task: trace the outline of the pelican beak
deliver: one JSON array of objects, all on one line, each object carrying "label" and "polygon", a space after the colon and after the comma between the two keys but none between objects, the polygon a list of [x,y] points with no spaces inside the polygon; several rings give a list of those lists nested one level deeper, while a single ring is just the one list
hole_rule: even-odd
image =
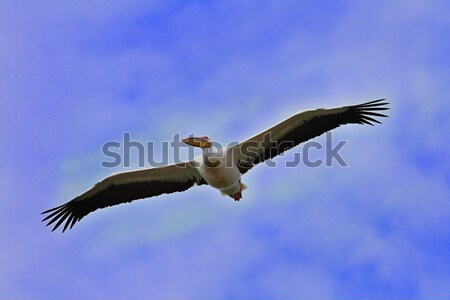
[{"label": "pelican beak", "polygon": [[189,137],[181,140],[181,142],[185,143],[192,146],[202,148],[211,148],[212,144],[208,138],[206,137]]}]

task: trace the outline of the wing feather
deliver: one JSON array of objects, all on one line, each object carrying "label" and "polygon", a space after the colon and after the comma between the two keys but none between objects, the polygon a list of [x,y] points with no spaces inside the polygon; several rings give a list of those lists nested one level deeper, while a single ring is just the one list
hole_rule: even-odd
[{"label": "wing feather", "polygon": [[270,159],[299,144],[333,129],[345,124],[363,124],[374,125],[373,123],[382,123],[372,117],[387,117],[386,115],[375,112],[389,109],[386,105],[385,99],[380,99],[357,105],[328,109],[317,109],[298,113],[289,118],[262,132],[231,148],[232,154],[237,161],[240,172],[244,174],[254,166],[268,159]]},{"label": "wing feather", "polygon": [[206,183],[197,170],[190,162],[184,163],[176,164],[160,168],[155,168],[121,173],[110,176],[106,178],[84,193],[70,201],[64,204],[45,211],[41,214],[48,214],[42,221],[51,220],[46,224],[48,226],[56,222],[52,230],[56,230],[60,225],[64,223],[62,233],[70,226],[70,228],[88,214],[98,209],[129,202],[139,199],[151,197],[167,193],[171,193],[184,191],[196,184],[201,185]]}]

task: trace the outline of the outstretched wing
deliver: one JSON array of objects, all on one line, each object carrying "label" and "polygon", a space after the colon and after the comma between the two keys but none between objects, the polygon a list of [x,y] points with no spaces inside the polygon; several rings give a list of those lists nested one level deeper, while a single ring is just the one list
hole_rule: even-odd
[{"label": "outstretched wing", "polygon": [[206,184],[206,182],[199,173],[197,169],[190,163],[186,162],[159,168],[154,168],[121,173],[110,176],[106,178],[84,193],[70,201],[62,205],[43,212],[42,214],[48,214],[42,221],[50,220],[47,226],[55,222],[52,232],[65,222],[62,232],[64,232],[70,224],[71,228],[86,215],[98,209],[123,203],[130,202],[134,200],[151,197],[167,193],[171,193],[185,191],[195,184],[199,185]]},{"label": "outstretched wing", "polygon": [[358,124],[368,124],[373,126],[373,123],[381,123],[373,117],[388,117],[376,111],[388,110],[385,99],[381,99],[357,105],[328,109],[318,109],[298,113],[268,129],[250,138],[231,148],[233,158],[237,161],[240,172],[244,174],[255,165],[264,161],[270,159],[299,144],[320,135],[341,125],[353,123]]}]

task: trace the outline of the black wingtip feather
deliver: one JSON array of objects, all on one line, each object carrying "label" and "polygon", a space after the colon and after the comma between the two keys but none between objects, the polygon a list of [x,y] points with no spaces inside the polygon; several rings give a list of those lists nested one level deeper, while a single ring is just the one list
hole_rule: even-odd
[{"label": "black wingtip feather", "polygon": [[375,126],[373,124],[366,120],[363,120],[363,119],[358,123],[362,124],[366,124],[371,126]]},{"label": "black wingtip feather", "polygon": [[48,226],[55,222],[56,221],[60,218],[66,213],[68,212],[65,210],[63,210],[60,212],[49,221],[50,222],[45,225]]},{"label": "black wingtip feather", "polygon": [[74,215],[71,202],[69,202],[55,208],[45,211],[50,214],[45,217],[42,221],[46,221],[50,219],[50,221],[45,225],[48,226],[56,222],[57,222],[54,226],[51,231],[53,232],[54,231],[66,221],[63,228],[62,232],[64,232],[71,223],[74,224],[72,220],[77,219],[76,215]]},{"label": "black wingtip feather", "polygon": [[56,223],[52,231],[52,232],[58,228],[70,214],[70,211],[66,211],[66,213],[62,216],[61,217],[58,222],[59,223]]},{"label": "black wingtip feather", "polygon": [[74,217],[71,223],[70,228],[71,230],[72,228],[78,220],[78,218]]},{"label": "black wingtip feather", "polygon": [[68,217],[68,218],[66,222],[62,231],[62,233],[64,233],[68,227],[72,220],[75,216],[72,214]]},{"label": "black wingtip feather", "polygon": [[377,99],[379,100],[375,100],[363,103],[357,106],[367,107],[370,106],[377,106],[389,104],[390,103],[385,102],[386,99]]},{"label": "black wingtip feather", "polygon": [[364,106],[373,105],[375,104],[380,105],[377,103],[379,103],[386,100],[385,98],[381,98],[383,99],[379,99],[367,102],[360,105],[358,106]]},{"label": "black wingtip feather", "polygon": [[379,123],[377,124],[381,124],[381,122],[366,115],[365,115],[361,116],[361,117],[369,121]]},{"label": "black wingtip feather", "polygon": [[374,111],[388,110],[390,108],[385,106],[389,104],[385,99],[379,99],[377,100],[370,101],[362,104],[349,107],[351,112],[352,110],[355,114],[355,119],[356,123],[360,123],[360,122],[374,126],[373,122],[374,123],[382,124],[381,122],[373,117],[389,117],[386,115]]},{"label": "black wingtip feather", "polygon": [[51,212],[60,208],[64,206],[65,204],[58,206],[50,209],[43,212],[41,212],[41,214],[45,214]]},{"label": "black wingtip feather", "polygon": [[369,111],[365,112],[364,111],[364,115],[368,115],[380,117],[388,117],[388,116],[384,114],[376,113]]},{"label": "black wingtip feather", "polygon": [[43,219],[42,222],[43,222],[57,214],[58,214],[64,210],[66,208],[64,207],[60,207],[58,210],[54,211]]},{"label": "black wingtip feather", "polygon": [[[385,110],[389,110],[391,108],[387,107],[370,107],[370,110],[373,111]],[[361,110],[368,109],[364,107],[362,108],[357,108],[357,110]]]}]

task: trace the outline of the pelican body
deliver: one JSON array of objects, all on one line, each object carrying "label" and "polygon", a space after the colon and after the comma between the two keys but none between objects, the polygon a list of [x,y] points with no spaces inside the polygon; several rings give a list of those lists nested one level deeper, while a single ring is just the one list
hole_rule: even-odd
[{"label": "pelican body", "polygon": [[192,161],[174,164],[158,168],[153,168],[115,174],[105,178],[90,189],[63,205],[45,211],[41,214],[47,214],[43,221],[49,220],[46,226],[55,223],[52,232],[64,223],[62,232],[75,224],[87,215],[95,210],[140,199],[154,197],[162,194],[185,191],[195,185],[209,185],[238,202],[242,197],[242,192],[245,187],[241,182],[241,176],[258,164],[294,147],[299,144],[333,129],[345,124],[366,124],[381,123],[374,117],[388,117],[378,112],[389,109],[383,98],[361,104],[328,109],[318,109],[300,112],[234,146],[226,148],[217,147],[213,149],[211,140],[206,136],[184,138],[182,142],[202,149],[202,155]]},{"label": "pelican body", "polygon": [[222,194],[227,195],[238,201],[242,198],[242,191],[245,186],[240,182],[241,174],[235,162],[234,164],[232,149],[218,148],[215,152],[211,151],[211,144],[207,135],[200,138],[191,138],[183,139],[182,141],[190,145],[201,147],[203,151],[202,156],[195,159],[197,168],[199,173],[209,185],[221,191]]}]

